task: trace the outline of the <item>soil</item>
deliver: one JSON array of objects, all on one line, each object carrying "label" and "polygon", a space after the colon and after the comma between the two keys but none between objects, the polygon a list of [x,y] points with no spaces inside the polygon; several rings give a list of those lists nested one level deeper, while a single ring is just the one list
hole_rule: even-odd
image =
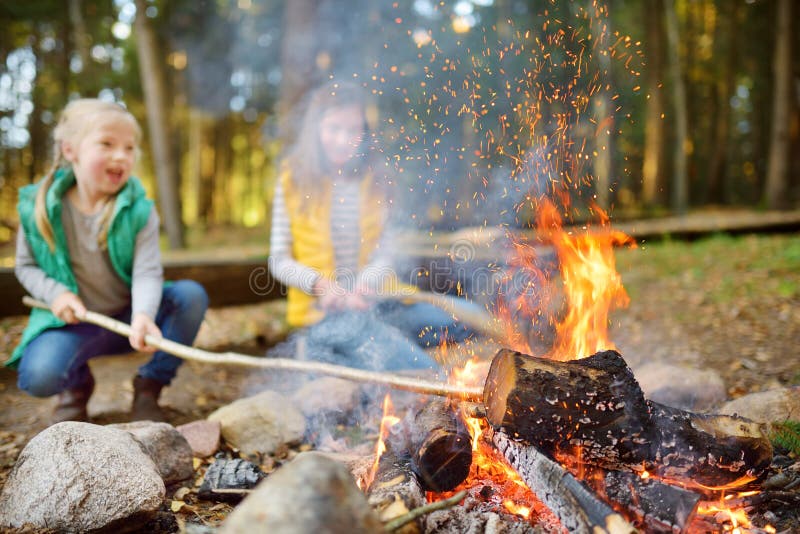
[{"label": "soil", "polygon": [[[630,306],[613,312],[611,335],[621,353],[633,365],[656,359],[715,370],[724,380],[730,399],[748,393],[800,382],[800,358],[796,357],[800,330],[800,239],[796,236],[746,237],[734,239],[719,238],[703,243],[667,243],[619,253],[618,267],[631,298]],[[175,380],[162,397],[171,423],[177,425],[207,416],[213,410],[253,391],[254,376],[250,369],[229,367],[223,368],[189,362],[182,366]],[[286,334],[281,301],[262,304],[210,310],[197,343],[200,347],[215,351],[232,350],[259,356]],[[2,367],[0,374],[0,471],[0,486],[4,481],[26,441],[46,427],[54,400],[33,398],[17,390],[15,372]],[[102,424],[126,421],[132,395],[131,380],[147,356],[139,354],[94,359],[90,364],[98,384],[88,408],[93,422]],[[175,530],[186,521],[216,525],[231,509],[229,504],[204,503],[187,497],[179,512],[170,512],[170,500],[166,504],[159,531]],[[25,322],[25,317],[0,318],[0,352],[7,355],[18,339]],[[203,474],[203,464],[198,465],[198,478]]]}]

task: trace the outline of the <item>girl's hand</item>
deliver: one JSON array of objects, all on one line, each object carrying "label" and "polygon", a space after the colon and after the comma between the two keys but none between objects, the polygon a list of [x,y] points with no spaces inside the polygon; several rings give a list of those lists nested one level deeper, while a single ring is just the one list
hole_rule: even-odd
[{"label": "girl's hand", "polygon": [[69,324],[76,324],[81,321],[77,318],[83,316],[87,310],[79,297],[74,293],[66,291],[54,299],[50,307],[51,311],[56,317]]},{"label": "girl's hand", "polygon": [[346,293],[344,289],[333,281],[330,281],[323,277],[320,277],[313,286],[312,293],[318,297],[317,303],[320,309],[324,311],[328,311],[342,309],[341,300]]},{"label": "girl's hand", "polygon": [[362,311],[367,310],[370,306],[370,302],[364,297],[366,296],[353,292],[355,293],[350,293],[343,297],[343,306],[345,309],[358,310]]},{"label": "girl's hand", "polygon": [[157,351],[156,347],[145,344],[145,336],[150,335],[156,337],[162,337],[161,331],[156,325],[150,317],[143,313],[138,313],[132,318],[131,327],[132,331],[129,340],[130,344],[135,350],[151,353]]},{"label": "girl's hand", "polygon": [[349,309],[362,310],[369,308],[369,302],[361,295],[355,292],[349,292],[336,283],[321,277],[315,284],[313,290],[314,294],[318,296],[318,306],[324,311],[337,311]]}]

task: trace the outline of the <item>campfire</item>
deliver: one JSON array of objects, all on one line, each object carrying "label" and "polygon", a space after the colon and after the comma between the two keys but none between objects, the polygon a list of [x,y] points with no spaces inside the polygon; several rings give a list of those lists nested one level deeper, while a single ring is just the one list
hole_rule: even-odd
[{"label": "campfire", "polygon": [[[560,321],[546,316],[547,298],[532,299],[539,307],[525,310],[527,293],[508,299],[495,315],[510,330],[490,364],[474,360],[452,373],[451,381],[466,388],[483,387],[483,404],[456,398],[429,402],[400,418],[385,411],[375,465],[363,487],[385,519],[420,506],[467,496],[461,505],[429,515],[425,532],[486,530],[491,521],[523,533],[529,526],[547,531],[592,532],[775,532],[770,526],[757,530],[748,520],[740,497],[751,494],[772,461],[772,447],[759,425],[737,417],[698,414],[661,405],[646,398],[626,362],[608,337],[609,311],[629,302],[614,263],[614,246],[633,245],[629,236],[611,230],[604,215],[600,226],[573,235],[563,230],[555,206],[545,203],[539,214],[539,229],[558,254],[566,311]],[[530,344],[508,318],[522,316],[534,321],[553,321],[557,338],[548,352],[534,356]],[[535,268],[531,248],[516,242],[516,269]],[[538,270],[527,277],[541,283],[556,283]]]}]

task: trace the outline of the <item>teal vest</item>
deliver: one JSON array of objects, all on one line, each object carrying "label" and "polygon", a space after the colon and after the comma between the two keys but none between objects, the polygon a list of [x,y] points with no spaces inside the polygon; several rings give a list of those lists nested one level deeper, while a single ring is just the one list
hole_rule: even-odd
[{"label": "teal vest", "polygon": [[[41,269],[50,277],[65,285],[71,291],[80,295],[72,269],[65,235],[61,220],[62,197],[76,182],[71,169],[59,169],[46,195],[46,211],[54,231],[55,250],[51,250],[36,226],[34,213],[36,195],[40,182],[20,188],[18,207],[19,218],[34,258]],[[108,250],[113,269],[129,287],[132,281],[133,261],[137,234],[146,224],[154,203],[146,197],[145,191],[137,177],[131,177],[117,195],[108,233]],[[4,365],[15,369],[26,345],[45,330],[66,325],[48,310],[35,309],[31,312],[28,325],[23,333],[21,341]]]}]

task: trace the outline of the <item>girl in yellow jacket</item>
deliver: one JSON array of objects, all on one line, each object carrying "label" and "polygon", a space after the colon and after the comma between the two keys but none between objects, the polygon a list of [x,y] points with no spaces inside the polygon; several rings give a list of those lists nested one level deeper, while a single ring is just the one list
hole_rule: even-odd
[{"label": "girl in yellow jacket", "polygon": [[[381,179],[370,165],[369,151],[373,145],[367,124],[363,94],[358,86],[348,83],[329,83],[311,94],[296,142],[282,165],[274,197],[269,265],[272,274],[288,288],[288,323],[295,327],[316,326],[308,330],[309,356],[361,367],[392,369],[433,366],[433,361],[418,346],[433,346],[444,340],[459,341],[471,334],[444,312],[428,304],[400,305],[395,299],[381,300],[381,292],[398,290],[397,278],[389,262],[391,239],[384,230],[387,214],[386,178]],[[377,362],[366,356],[354,357],[352,352],[371,344],[381,356]]]}]

